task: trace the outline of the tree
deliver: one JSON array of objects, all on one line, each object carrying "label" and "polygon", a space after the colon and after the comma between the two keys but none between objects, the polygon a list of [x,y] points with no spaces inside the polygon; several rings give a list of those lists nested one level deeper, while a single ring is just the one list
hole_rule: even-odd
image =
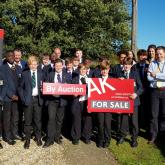
[{"label": "tree", "polygon": [[125,48],[129,46],[130,34],[130,26],[129,28],[130,17],[128,13],[128,9],[125,3],[121,0],[116,1],[94,0],[62,0],[64,1],[56,0],[8,0],[0,2],[0,11],[2,14],[3,24],[5,28],[6,32],[6,39],[5,41],[7,49],[16,47],[20,47],[27,53],[35,52],[36,53],[47,52],[51,52],[54,47],[61,47],[63,53],[68,55],[72,55],[74,48],[79,48],[83,50],[87,56],[94,58],[102,55],[111,56],[115,51],[120,49],[123,47]]}]

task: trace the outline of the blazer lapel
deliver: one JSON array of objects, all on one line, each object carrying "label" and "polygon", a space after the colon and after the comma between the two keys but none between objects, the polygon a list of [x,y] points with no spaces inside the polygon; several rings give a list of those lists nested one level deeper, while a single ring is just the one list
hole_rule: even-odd
[{"label": "blazer lapel", "polygon": [[28,79],[31,86],[32,86],[32,82],[31,75],[31,71],[29,69],[28,74]]}]

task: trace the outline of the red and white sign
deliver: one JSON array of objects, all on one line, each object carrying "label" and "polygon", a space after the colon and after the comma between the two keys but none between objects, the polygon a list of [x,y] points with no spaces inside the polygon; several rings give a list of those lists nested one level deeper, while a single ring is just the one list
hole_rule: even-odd
[{"label": "red and white sign", "polygon": [[88,83],[88,112],[103,112],[122,113],[133,113],[134,109],[134,100],[130,99],[130,97],[129,96],[134,93],[134,80],[128,79],[121,80],[119,79],[113,79],[107,78],[109,79],[95,78],[89,78]]},{"label": "red and white sign", "polygon": [[54,83],[43,83],[43,95],[86,95],[86,85],[74,84],[70,84]]}]

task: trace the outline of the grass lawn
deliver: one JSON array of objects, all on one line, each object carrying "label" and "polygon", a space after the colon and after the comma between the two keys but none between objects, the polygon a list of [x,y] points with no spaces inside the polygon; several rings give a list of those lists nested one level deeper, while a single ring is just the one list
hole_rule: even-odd
[{"label": "grass lawn", "polygon": [[118,161],[120,165],[165,165],[165,139],[164,139],[162,144],[156,145],[151,145],[147,144],[147,140],[142,137],[139,137],[138,140],[138,144],[139,144],[137,148],[131,148],[129,141],[130,141],[129,136],[122,145],[117,146],[116,144],[116,140],[114,139],[112,139],[109,149],[114,155]]}]

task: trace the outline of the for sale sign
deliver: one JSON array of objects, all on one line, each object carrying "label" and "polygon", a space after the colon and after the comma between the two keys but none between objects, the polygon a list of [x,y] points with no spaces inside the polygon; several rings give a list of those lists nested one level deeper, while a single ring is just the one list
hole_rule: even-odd
[{"label": "for sale sign", "polygon": [[88,112],[103,112],[122,113],[133,113],[134,107],[134,100],[130,99],[130,95],[134,93],[134,80],[128,79],[122,79],[124,80],[118,79],[114,79],[106,78],[108,79],[96,78],[89,78],[88,81]]},{"label": "for sale sign", "polygon": [[86,95],[86,85],[74,84],[70,84],[54,83],[43,83],[43,95]]}]

